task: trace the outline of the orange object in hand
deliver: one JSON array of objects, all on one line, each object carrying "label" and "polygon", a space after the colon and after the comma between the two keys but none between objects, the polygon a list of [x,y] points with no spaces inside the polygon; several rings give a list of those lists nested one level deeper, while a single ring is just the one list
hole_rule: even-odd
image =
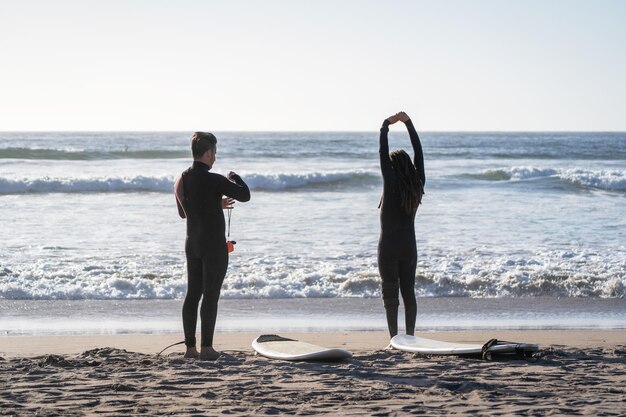
[{"label": "orange object in hand", "polygon": [[227,245],[228,253],[230,253],[234,251],[234,244],[236,244],[236,242],[234,241],[229,241],[231,240],[227,241]]}]

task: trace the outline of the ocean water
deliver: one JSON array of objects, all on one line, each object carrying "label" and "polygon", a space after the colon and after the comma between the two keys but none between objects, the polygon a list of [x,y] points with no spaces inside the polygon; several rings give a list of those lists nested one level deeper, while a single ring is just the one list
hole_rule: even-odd
[{"label": "ocean water", "polygon": [[[511,298],[546,297],[606,298],[616,300],[611,310],[626,309],[626,133],[422,133],[427,181],[425,197],[416,217],[418,256],[416,291],[419,297]],[[184,221],[178,218],[172,188],[176,176],[190,165],[189,132],[13,133],[0,133],[0,300],[165,300],[185,297]],[[379,222],[377,206],[382,186],[378,166],[378,132],[281,133],[217,132],[218,150],[214,172],[237,171],[252,188],[252,201],[237,204],[233,211],[231,237],[237,241],[222,292],[224,299],[364,298],[380,296],[376,257]],[[411,149],[406,132],[398,128],[391,132],[390,147]]]},{"label": "ocean water", "polygon": [[[514,298],[426,297],[418,299],[417,332],[473,330],[494,330],[494,338],[498,330],[572,329],[581,330],[626,330],[626,311],[621,298],[565,298],[557,299],[549,297]],[[181,300],[153,300],[0,300],[0,336],[45,335],[125,334],[130,333],[182,333]],[[382,302],[379,298],[287,298],[277,299],[259,298],[255,299],[225,299],[220,301],[216,332],[240,332],[267,333],[321,331],[387,331]],[[399,316],[404,314],[401,306]]]}]

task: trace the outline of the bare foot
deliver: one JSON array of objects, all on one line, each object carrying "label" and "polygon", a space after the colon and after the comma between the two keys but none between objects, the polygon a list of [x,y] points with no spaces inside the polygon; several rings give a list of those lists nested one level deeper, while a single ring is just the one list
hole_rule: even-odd
[{"label": "bare foot", "polygon": [[395,348],[390,344],[389,344],[383,349],[386,350],[394,350]]},{"label": "bare foot", "polygon": [[199,353],[198,353],[196,348],[194,347],[188,347],[184,356],[184,358],[189,358],[196,359],[199,357]]},{"label": "bare foot", "polygon": [[200,356],[199,356],[201,360],[206,360],[213,361],[217,359],[218,359],[221,354],[213,349],[213,347],[207,346],[202,346],[201,349]]}]

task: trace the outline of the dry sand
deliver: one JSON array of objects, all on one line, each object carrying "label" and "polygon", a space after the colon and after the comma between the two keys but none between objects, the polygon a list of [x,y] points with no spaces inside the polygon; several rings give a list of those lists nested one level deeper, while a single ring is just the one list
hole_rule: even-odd
[{"label": "dry sand", "polygon": [[483,342],[493,338],[541,344],[541,358],[533,362],[516,359],[489,361],[462,357],[427,357],[382,349],[388,342],[385,332],[316,333],[282,334],[299,340],[352,350],[355,355],[351,360],[335,363],[299,363],[271,360],[253,354],[250,344],[256,334],[216,334],[216,348],[225,353],[216,363],[183,359],[181,346],[176,346],[157,358],[156,353],[167,345],[182,339],[176,335],[140,335],[24,337],[0,336],[0,415],[22,416],[125,415],[377,415],[620,415],[626,415],[626,331],[482,331],[468,332],[428,333],[426,337],[463,342]]}]

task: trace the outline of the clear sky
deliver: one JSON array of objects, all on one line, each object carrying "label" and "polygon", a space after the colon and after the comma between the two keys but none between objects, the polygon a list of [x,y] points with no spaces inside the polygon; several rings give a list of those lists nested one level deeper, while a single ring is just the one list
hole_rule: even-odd
[{"label": "clear sky", "polygon": [[421,130],[551,130],[626,131],[626,1],[588,0],[461,1],[227,0],[220,1],[58,0],[54,1],[0,0],[0,130],[376,130],[385,117],[400,110],[408,112]]}]

